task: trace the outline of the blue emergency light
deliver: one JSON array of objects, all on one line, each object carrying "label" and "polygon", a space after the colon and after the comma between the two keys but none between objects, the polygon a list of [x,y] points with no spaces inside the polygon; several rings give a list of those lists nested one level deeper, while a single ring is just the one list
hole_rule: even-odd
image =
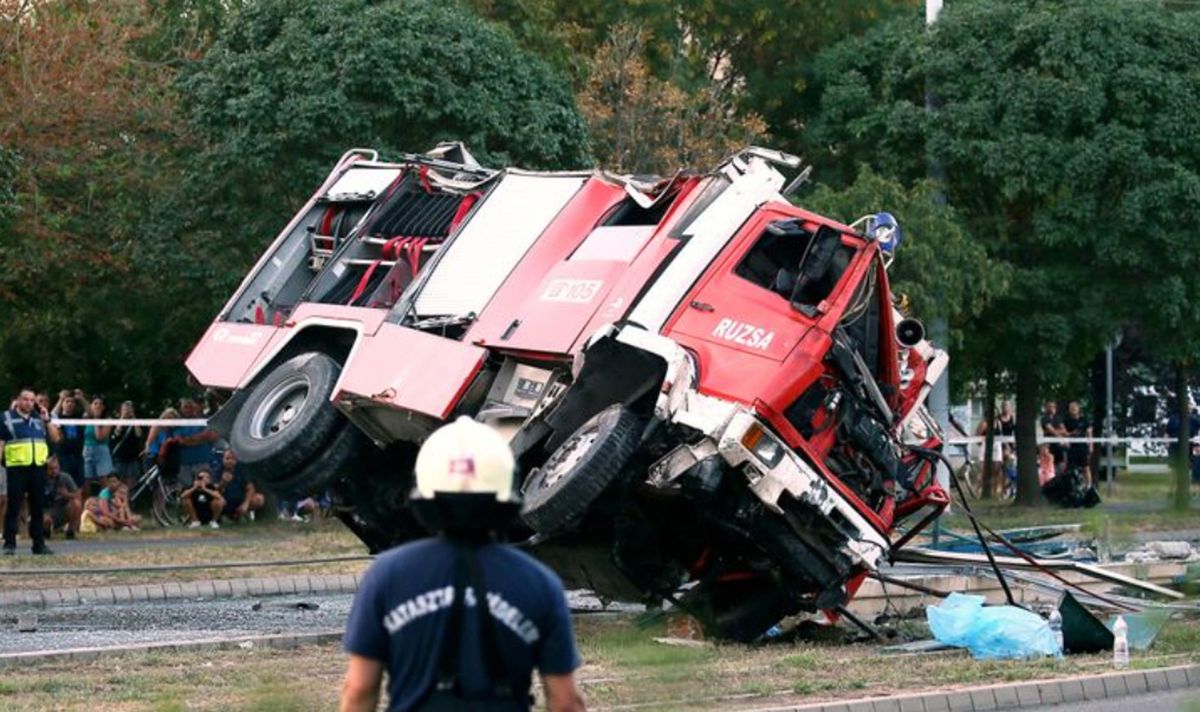
[{"label": "blue emergency light", "polygon": [[879,243],[882,251],[886,253],[893,253],[899,246],[903,239],[903,233],[896,219],[890,212],[880,212],[875,215],[871,222],[870,231],[871,236]]}]

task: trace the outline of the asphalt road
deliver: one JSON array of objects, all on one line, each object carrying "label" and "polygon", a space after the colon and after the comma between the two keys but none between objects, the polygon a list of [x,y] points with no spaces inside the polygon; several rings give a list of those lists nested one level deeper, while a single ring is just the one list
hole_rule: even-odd
[{"label": "asphalt road", "polygon": [[[182,642],[234,638],[248,635],[293,634],[343,629],[354,597],[349,594],[282,596],[209,600],[203,599],[127,604],[96,604],[0,612],[0,653],[31,652],[163,642]],[[586,591],[568,592],[568,603],[575,612],[601,611],[601,603]],[[18,617],[37,616],[37,631],[28,633],[17,632]],[[639,605],[614,603],[606,607],[608,611],[639,612],[645,609]]]},{"label": "asphalt road", "polygon": [[[37,631],[28,633],[15,633],[18,613],[0,612],[0,653],[30,652],[157,642],[182,642],[278,633],[293,634],[343,628],[353,596],[347,594],[318,596],[278,596],[260,599],[237,599],[140,603],[133,605],[100,605],[57,607],[26,612],[37,616]],[[316,607],[304,610],[294,605],[302,602]]]},{"label": "asphalt road", "polygon": [[1047,707],[1048,712],[1200,712],[1200,690],[1190,690],[1186,691],[1150,694],[1102,701],[1092,701]]}]

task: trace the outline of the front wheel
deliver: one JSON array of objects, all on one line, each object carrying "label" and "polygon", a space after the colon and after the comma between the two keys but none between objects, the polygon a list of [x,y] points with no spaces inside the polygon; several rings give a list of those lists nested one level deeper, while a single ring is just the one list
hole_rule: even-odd
[{"label": "front wheel", "polygon": [[524,486],[524,501],[521,517],[532,529],[543,534],[550,534],[570,527],[582,520],[587,510],[614,481],[639,446],[643,428],[642,420],[632,412],[618,404],[605,409],[584,424],[546,460],[545,464],[531,473]]},{"label": "front wheel", "polygon": [[230,445],[251,476],[272,483],[281,482],[305,466],[330,443],[346,420],[329,402],[340,371],[340,365],[328,355],[316,352],[299,355],[279,365],[253,387],[236,417],[230,432]]}]

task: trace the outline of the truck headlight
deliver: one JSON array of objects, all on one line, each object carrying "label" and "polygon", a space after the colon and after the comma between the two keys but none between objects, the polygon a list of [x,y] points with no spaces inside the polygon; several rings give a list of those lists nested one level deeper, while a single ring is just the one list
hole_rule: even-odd
[{"label": "truck headlight", "polygon": [[774,435],[760,424],[756,422],[749,426],[741,438],[741,444],[763,463],[767,469],[773,469],[783,458],[785,447]]}]

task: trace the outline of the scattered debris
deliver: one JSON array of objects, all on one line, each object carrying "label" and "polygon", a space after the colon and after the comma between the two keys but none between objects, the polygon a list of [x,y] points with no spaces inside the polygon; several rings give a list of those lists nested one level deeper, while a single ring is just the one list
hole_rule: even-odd
[{"label": "scattered debris", "polygon": [[[1112,650],[1114,641],[1113,629],[1118,616],[1112,616],[1104,623],[1069,593],[1065,593],[1057,608],[1063,618],[1064,648],[1069,653],[1096,653]],[[1121,614],[1127,624],[1127,640],[1130,648],[1136,650],[1148,650],[1171,615],[1171,610],[1161,607],[1154,607],[1136,612],[1126,612]]]},{"label": "scattered debris", "polygon": [[1187,541],[1152,541],[1144,543],[1139,549],[1128,552],[1125,556],[1125,561],[1137,563],[1150,563],[1162,561],[1183,561],[1187,562],[1200,561],[1200,553]]},{"label": "scattered debris", "polygon": [[1112,650],[1114,636],[1108,628],[1070,593],[1066,591],[1059,602],[1058,610],[1062,618],[1062,627],[1064,652],[1071,654],[1094,653]]},{"label": "scattered debris", "polygon": [[[1185,597],[1182,593],[1109,570],[1099,566],[1073,561],[1034,559],[1025,560],[1017,557],[997,556],[994,561],[1003,569],[1031,570],[1043,572],[1072,572],[1086,575],[1091,578],[1143,591],[1166,598],[1179,599]],[[942,552],[919,548],[900,549],[893,553],[895,561],[929,564],[974,565],[989,565],[988,560],[983,556],[972,554],[949,552]]]},{"label": "scattered debris", "polygon": [[670,637],[659,637],[651,639],[656,643],[667,645],[680,647],[701,648],[712,647],[712,643],[708,641]]},{"label": "scattered debris", "polygon": [[700,641],[704,639],[703,629],[699,621],[690,615],[684,614],[677,614],[668,617],[666,624],[668,638],[673,640]]},{"label": "scattered debris", "polygon": [[885,654],[892,654],[896,653],[907,654],[923,654],[948,651],[956,649],[956,647],[937,640],[919,640],[906,643],[887,646],[880,648],[879,652]]},{"label": "scattered debris", "polygon": [[257,601],[251,606],[251,610],[258,611],[266,609],[289,610],[298,610],[303,611],[318,610],[320,606],[315,603],[304,601],[276,602],[272,601]]},{"label": "scattered debris", "polygon": [[22,633],[29,633],[36,632],[38,628],[38,616],[34,613],[23,613],[17,615],[16,626],[17,632]]}]

